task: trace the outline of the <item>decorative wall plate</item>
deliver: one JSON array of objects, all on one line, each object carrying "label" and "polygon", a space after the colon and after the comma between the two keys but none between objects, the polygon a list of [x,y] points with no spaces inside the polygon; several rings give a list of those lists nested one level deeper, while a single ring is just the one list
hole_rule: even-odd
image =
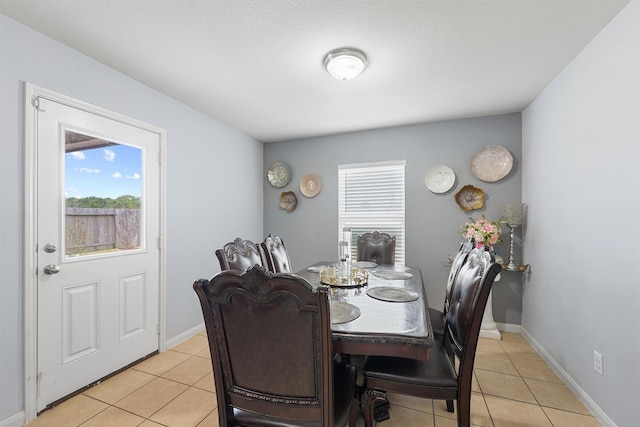
[{"label": "decorative wall plate", "polygon": [[289,191],[287,192],[282,192],[280,196],[280,202],[279,204],[280,208],[286,210],[287,212],[291,212],[296,209],[297,203],[297,197],[293,191]]},{"label": "decorative wall plate", "polygon": [[471,161],[471,169],[474,176],[482,181],[491,182],[497,181],[505,177],[511,171],[513,164],[513,158],[510,152],[505,148],[499,145],[487,145],[475,153]]},{"label": "decorative wall plate", "polygon": [[314,197],[320,192],[322,185],[319,177],[315,174],[306,174],[301,180],[299,185],[300,191],[304,196],[309,198]]},{"label": "decorative wall plate", "polygon": [[462,189],[455,194],[455,199],[457,203],[463,211],[467,211],[479,209],[483,207],[484,198],[485,192],[482,190],[471,185],[465,185]]},{"label": "decorative wall plate", "polygon": [[271,185],[277,188],[281,188],[285,186],[289,183],[290,179],[290,170],[287,164],[280,161],[275,161],[269,168],[267,172],[267,176],[269,181]]},{"label": "decorative wall plate", "polygon": [[456,176],[453,170],[449,167],[445,165],[436,165],[427,171],[425,178],[425,185],[432,193],[444,193],[450,190],[454,185],[456,180]]}]

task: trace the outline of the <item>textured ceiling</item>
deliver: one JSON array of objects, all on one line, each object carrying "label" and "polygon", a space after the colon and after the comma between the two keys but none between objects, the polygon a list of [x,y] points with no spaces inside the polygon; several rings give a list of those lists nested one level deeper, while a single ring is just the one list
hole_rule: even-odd
[{"label": "textured ceiling", "polygon": [[[521,111],[630,0],[188,0],[1,0],[0,12],[263,142],[275,141],[409,124]],[[322,67],[323,56],[333,48],[351,46],[364,50],[369,58],[369,67],[354,81],[336,81]]]}]

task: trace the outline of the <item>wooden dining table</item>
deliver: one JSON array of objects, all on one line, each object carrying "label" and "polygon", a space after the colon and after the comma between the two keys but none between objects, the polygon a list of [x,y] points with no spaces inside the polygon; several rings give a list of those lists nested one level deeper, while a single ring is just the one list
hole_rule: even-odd
[{"label": "wooden dining table", "polygon": [[[374,267],[358,269],[367,272],[368,280],[364,286],[331,286],[332,330],[335,351],[343,354],[393,356],[425,360],[429,358],[429,348],[433,345],[434,341],[422,276],[420,269],[413,267],[386,265],[378,265]],[[331,262],[318,262],[296,273],[303,277],[315,287],[322,285],[319,272],[324,267],[337,265]],[[333,318],[334,311],[344,307],[352,308],[357,316],[354,320]]]}]

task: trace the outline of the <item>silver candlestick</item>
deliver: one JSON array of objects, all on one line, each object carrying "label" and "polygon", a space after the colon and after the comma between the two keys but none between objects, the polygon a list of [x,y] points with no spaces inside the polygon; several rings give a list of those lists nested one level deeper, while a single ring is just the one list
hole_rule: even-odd
[{"label": "silver candlestick", "polygon": [[507,226],[510,228],[510,245],[509,262],[506,268],[512,271],[518,271],[518,265],[514,261],[514,229],[522,224],[523,212],[523,203],[505,203],[503,209],[503,214],[506,219]]},{"label": "silver candlestick", "polygon": [[507,266],[507,270],[515,271],[518,270],[518,266],[514,261],[513,252],[514,254],[514,229],[518,226],[514,225],[507,224],[510,229],[510,243],[509,262]]}]

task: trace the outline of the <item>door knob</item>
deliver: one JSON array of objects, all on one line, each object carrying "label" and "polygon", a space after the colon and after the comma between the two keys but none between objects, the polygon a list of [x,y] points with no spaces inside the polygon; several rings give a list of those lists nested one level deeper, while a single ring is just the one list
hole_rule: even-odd
[{"label": "door knob", "polygon": [[46,265],[43,269],[44,273],[49,275],[56,274],[60,271],[60,267],[58,265],[48,264],[50,265]]}]

